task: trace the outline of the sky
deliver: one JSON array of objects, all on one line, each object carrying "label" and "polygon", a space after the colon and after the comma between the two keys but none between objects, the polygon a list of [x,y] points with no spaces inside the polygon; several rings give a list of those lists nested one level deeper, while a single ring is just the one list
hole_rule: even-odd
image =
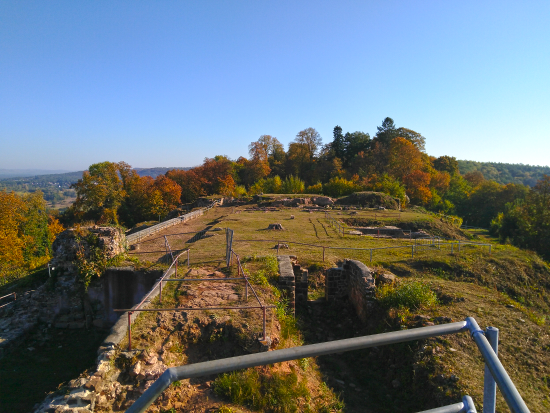
[{"label": "sky", "polygon": [[550,165],[550,2],[546,1],[313,1],[107,1],[0,1],[0,169],[27,168],[81,170],[96,162],[124,161],[135,167],[179,167],[200,165],[205,157],[226,155],[233,159],[248,155],[248,145],[265,133],[276,137],[287,147],[299,131],[309,127],[317,128],[325,143],[331,142],[333,127],[339,124],[345,132],[362,131],[374,136],[385,117],[391,117],[397,126],[414,130],[426,137],[426,153],[435,156],[449,155],[464,160]]}]

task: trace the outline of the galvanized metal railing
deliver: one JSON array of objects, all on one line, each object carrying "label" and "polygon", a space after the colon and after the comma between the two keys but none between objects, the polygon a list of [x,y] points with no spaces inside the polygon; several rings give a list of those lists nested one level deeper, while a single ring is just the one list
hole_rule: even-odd
[{"label": "galvanized metal railing", "polygon": [[156,233],[164,229],[187,221],[191,219],[196,218],[202,215],[207,211],[220,203],[218,200],[214,200],[210,205],[206,207],[181,216],[179,217],[168,220],[143,230],[126,236],[126,240],[129,245],[139,242],[144,238]]},{"label": "galvanized metal railing", "polygon": [[13,301],[10,302],[6,304],[0,306],[0,308],[6,307],[7,306],[15,302],[17,298],[17,294],[14,292],[11,293],[4,296],[0,297],[0,300],[2,300],[9,297],[13,296]]},{"label": "galvanized metal railing", "polygon": [[[469,331],[481,354],[485,363],[484,413],[495,413],[494,402],[496,395],[496,383],[510,409],[514,413],[528,413],[529,410],[501,363],[494,348],[486,336],[487,333],[480,329],[474,318],[468,317],[465,321],[366,336],[289,348],[267,352],[223,359],[170,368],[161,375],[125,413],[140,413],[145,411],[161,394],[174,381],[216,374],[258,366],[293,360],[398,343]],[[464,412],[476,412],[475,408],[469,399],[463,399],[464,402],[427,411],[423,413]],[[498,329],[491,329],[490,340],[498,340]]]}]

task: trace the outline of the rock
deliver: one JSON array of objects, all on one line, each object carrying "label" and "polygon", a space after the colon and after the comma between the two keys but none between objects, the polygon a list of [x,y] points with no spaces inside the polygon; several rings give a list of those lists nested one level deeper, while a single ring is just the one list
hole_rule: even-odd
[{"label": "rock", "polygon": [[392,284],[396,282],[397,278],[393,273],[388,272],[384,272],[384,273],[378,275],[377,281],[381,284]]},{"label": "rock", "polygon": [[331,206],[335,203],[334,202],[331,198],[327,197],[321,197],[323,196],[319,197],[313,197],[311,198],[311,202],[315,205],[326,207],[327,206]]},{"label": "rock", "polygon": [[92,376],[92,377],[84,386],[85,389],[92,390],[98,392],[101,390],[101,386],[103,381],[101,377],[96,376]]},{"label": "rock", "polygon": [[[129,372],[130,376],[135,377],[141,372],[141,364],[139,361],[133,365]],[[151,364],[153,364],[152,362]]]},{"label": "rock", "polygon": [[295,219],[295,217],[296,216],[292,215],[291,214],[290,219]]},{"label": "rock", "polygon": [[269,224],[268,228],[266,229],[271,230],[284,230],[283,226],[279,223],[275,223],[273,224]]}]

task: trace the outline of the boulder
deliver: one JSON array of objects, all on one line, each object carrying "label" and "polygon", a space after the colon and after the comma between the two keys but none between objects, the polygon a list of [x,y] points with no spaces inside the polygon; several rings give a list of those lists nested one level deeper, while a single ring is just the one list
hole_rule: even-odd
[{"label": "boulder", "polygon": [[326,197],[320,196],[318,197],[313,197],[312,196],[311,201],[314,205],[321,206],[330,206],[334,205],[334,201],[329,197]]}]

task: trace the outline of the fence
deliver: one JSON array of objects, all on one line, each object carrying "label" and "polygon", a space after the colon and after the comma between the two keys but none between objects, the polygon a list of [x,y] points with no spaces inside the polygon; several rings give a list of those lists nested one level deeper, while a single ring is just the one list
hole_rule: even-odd
[{"label": "fence", "polygon": [[155,225],[151,227],[126,236],[126,240],[129,245],[139,242],[144,238],[156,233],[164,229],[187,221],[198,217],[202,215],[207,211],[215,206],[219,204],[220,201],[214,200],[210,205],[206,207],[181,216],[176,218],[171,219]]},{"label": "fence", "polygon": [[7,306],[15,302],[17,298],[17,294],[14,292],[11,293],[4,296],[0,297],[0,300],[2,300],[9,297],[13,296],[13,301],[10,302],[6,304],[0,306],[0,308],[6,307]]},{"label": "fence", "polygon": [[[481,330],[474,318],[468,317],[465,321],[418,328],[308,345],[261,353],[223,359],[170,368],[161,375],[125,413],[142,413],[156,400],[169,385],[175,381],[238,370],[252,367],[305,358],[399,343],[464,332],[469,331],[470,335],[480,352],[485,363],[483,413],[495,413],[496,389],[497,384],[512,413],[528,413],[529,410],[497,356],[498,330],[489,326],[485,331]],[[470,397],[464,396],[463,402],[426,411],[422,413],[465,412],[475,413],[476,409]]]},{"label": "fence", "polygon": [[361,248],[347,247],[338,247],[305,243],[293,241],[281,240],[254,240],[250,239],[236,240],[232,242],[277,242],[277,254],[278,256],[282,245],[292,244],[312,247],[322,249],[322,260],[325,261],[326,254],[326,250],[348,250],[369,252],[370,262],[373,262],[373,252],[379,250],[390,250],[409,249],[411,253],[411,258],[414,258],[418,250],[433,249],[440,251],[442,246],[450,247],[450,252],[454,254],[455,250],[459,254],[464,246],[471,245],[484,247],[488,247],[489,253],[490,255],[492,246],[493,245],[459,240],[449,240],[435,237],[437,238],[421,239],[416,240],[409,245],[405,245],[392,247]]},{"label": "fence", "polygon": [[[184,311],[217,310],[238,310],[261,309],[263,314],[262,335],[262,340],[267,340],[266,328],[267,318],[267,309],[275,308],[275,305],[267,305],[261,301],[258,295],[249,281],[247,275],[242,266],[239,256],[232,248],[233,231],[228,229],[226,233],[227,246],[225,260],[229,268],[232,263],[235,256],[237,267],[237,277],[214,278],[167,278],[171,273],[172,268],[174,268],[174,275],[177,277],[178,265],[178,260],[183,254],[187,253],[187,267],[190,267],[190,249],[183,251],[174,258],[168,241],[165,236],[165,241],[166,251],[169,251],[172,262],[169,267],[147,295],[135,306],[131,309],[115,309],[116,312],[127,312],[128,316],[128,350],[132,350],[131,332],[132,314],[135,312],[158,311]],[[158,288],[159,294],[159,304],[162,305],[162,295],[163,283],[170,282],[178,282],[225,281],[234,281],[236,280],[243,280],[245,289],[245,301],[248,301],[248,290],[252,292],[259,305],[252,306],[230,306],[202,307],[192,308],[188,307],[166,308],[141,308],[148,299]]]}]

